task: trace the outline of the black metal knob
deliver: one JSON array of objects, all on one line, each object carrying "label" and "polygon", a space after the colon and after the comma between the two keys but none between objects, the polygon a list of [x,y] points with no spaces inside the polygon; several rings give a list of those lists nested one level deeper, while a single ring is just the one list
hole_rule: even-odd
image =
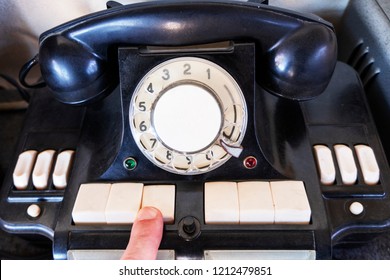
[{"label": "black metal knob", "polygon": [[183,230],[188,234],[193,234],[195,232],[196,228],[195,220],[194,217],[190,216],[188,216],[183,219]]},{"label": "black metal knob", "polygon": [[179,236],[180,236],[187,241],[190,241],[197,238],[200,235],[201,231],[200,227],[200,223],[198,219],[192,216],[186,216],[179,222],[178,229]]}]

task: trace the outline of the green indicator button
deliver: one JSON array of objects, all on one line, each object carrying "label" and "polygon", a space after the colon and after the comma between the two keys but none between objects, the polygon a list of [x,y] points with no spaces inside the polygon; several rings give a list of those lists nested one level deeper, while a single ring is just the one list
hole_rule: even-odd
[{"label": "green indicator button", "polygon": [[134,170],[136,168],[137,164],[136,160],[134,158],[130,157],[129,157],[125,159],[123,163],[124,167],[128,170]]}]

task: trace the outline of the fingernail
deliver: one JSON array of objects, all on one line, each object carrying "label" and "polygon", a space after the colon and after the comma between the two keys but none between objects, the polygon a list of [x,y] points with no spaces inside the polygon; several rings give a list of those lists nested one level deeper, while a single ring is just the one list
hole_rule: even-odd
[{"label": "fingernail", "polygon": [[139,220],[148,220],[155,219],[157,216],[158,212],[157,212],[158,210],[152,207],[145,207],[141,209],[140,209],[138,213],[137,218]]}]

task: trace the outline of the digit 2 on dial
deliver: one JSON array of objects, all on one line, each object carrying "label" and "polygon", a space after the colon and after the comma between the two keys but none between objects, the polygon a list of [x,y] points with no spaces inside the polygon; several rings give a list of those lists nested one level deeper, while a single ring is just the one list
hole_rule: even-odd
[{"label": "digit 2 on dial", "polygon": [[245,100],[241,90],[234,78],[225,70],[213,62],[204,59],[193,57],[181,57],[166,61],[156,66],[145,75],[137,86],[131,100],[129,119],[132,134],[139,148],[146,157],[156,165],[170,172],[186,175],[194,175],[210,171],[222,165],[232,156],[229,147],[240,147],[245,133],[247,121],[247,110]]}]

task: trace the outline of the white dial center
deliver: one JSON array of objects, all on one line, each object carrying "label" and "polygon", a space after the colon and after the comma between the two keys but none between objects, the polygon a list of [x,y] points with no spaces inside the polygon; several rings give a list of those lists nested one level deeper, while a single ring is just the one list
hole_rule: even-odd
[{"label": "white dial center", "polygon": [[201,150],[212,144],[218,136],[221,128],[222,120],[222,113],[218,102],[211,92],[202,87],[195,84],[188,83],[186,84],[180,84],[166,91],[156,102],[152,118],[153,124],[157,135],[166,146],[176,151],[192,153]]}]

